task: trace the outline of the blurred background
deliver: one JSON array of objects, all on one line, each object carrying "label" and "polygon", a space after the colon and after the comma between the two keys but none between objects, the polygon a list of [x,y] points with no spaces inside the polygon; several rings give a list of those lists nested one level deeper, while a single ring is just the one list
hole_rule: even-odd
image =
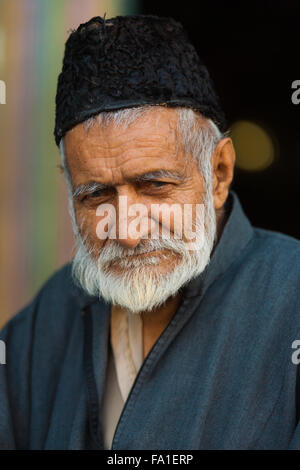
[{"label": "blurred background", "polygon": [[139,13],[171,16],[183,23],[199,53],[210,70],[227,116],[237,153],[237,162],[233,188],[239,196],[246,213],[254,225],[288,234],[300,239],[298,208],[300,200],[300,131],[299,127],[300,105],[292,104],[292,83],[300,78],[299,56],[300,0],[273,1],[265,0],[248,2],[212,0],[178,2],[167,0],[0,0],[0,80],[6,84],[4,105],[2,85],[0,89],[0,143],[1,152],[0,245],[0,326],[29,301],[49,276],[72,257],[73,239],[68,212],[65,183],[58,169],[59,155],[53,138],[55,96],[57,78],[61,68],[64,46],[71,29],[97,15],[112,17],[118,15]]}]

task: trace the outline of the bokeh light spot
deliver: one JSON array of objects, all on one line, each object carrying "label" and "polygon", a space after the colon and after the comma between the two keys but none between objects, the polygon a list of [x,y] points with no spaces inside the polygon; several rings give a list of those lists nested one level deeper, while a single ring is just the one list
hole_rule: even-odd
[{"label": "bokeh light spot", "polygon": [[240,120],[242,121],[236,121],[231,127],[230,135],[233,141],[236,153],[236,166],[242,170],[251,171],[260,171],[265,169],[271,165],[275,158],[275,144],[272,138],[264,128],[253,122]]}]

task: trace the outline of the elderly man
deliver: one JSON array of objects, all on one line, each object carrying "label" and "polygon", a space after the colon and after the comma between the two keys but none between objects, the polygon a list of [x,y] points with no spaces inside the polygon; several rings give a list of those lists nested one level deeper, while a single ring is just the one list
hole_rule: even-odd
[{"label": "elderly man", "polygon": [[1,336],[7,347],[6,365],[0,365],[0,448],[40,449],[300,449],[300,430],[297,402],[297,342],[300,338],[300,243],[288,236],[251,227],[236,194],[231,191],[235,154],[231,139],[227,136],[225,120],[208,73],[179,24],[170,19],[145,16],[106,19],[97,17],[80,26],[68,39],[57,91],[55,137],[61,153],[63,170],[69,187],[70,207],[77,247],[73,262],[60,270],[46,283],[32,303],[8,323]]}]

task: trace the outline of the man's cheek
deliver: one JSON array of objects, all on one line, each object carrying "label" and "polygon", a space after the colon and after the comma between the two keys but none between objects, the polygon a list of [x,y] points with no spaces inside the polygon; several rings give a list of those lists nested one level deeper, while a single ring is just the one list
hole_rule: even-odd
[{"label": "man's cheek", "polygon": [[76,221],[80,236],[84,239],[86,239],[91,242],[95,243],[99,242],[96,231],[98,221],[96,215],[96,210],[90,210],[78,209],[76,212]]},{"label": "man's cheek", "polygon": [[96,236],[100,241],[104,241],[108,238],[113,239],[117,239],[116,226],[116,212],[115,207],[111,204],[101,204],[97,207],[96,214]]}]

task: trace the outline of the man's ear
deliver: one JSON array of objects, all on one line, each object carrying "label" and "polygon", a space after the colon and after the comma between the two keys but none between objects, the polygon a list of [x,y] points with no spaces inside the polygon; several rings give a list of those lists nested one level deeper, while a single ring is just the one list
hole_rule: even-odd
[{"label": "man's ear", "polygon": [[214,206],[216,210],[220,209],[224,204],[228,196],[229,188],[233,178],[234,170],[235,156],[235,152],[232,141],[229,137],[225,137],[217,145],[211,159],[213,178],[213,188]]}]

